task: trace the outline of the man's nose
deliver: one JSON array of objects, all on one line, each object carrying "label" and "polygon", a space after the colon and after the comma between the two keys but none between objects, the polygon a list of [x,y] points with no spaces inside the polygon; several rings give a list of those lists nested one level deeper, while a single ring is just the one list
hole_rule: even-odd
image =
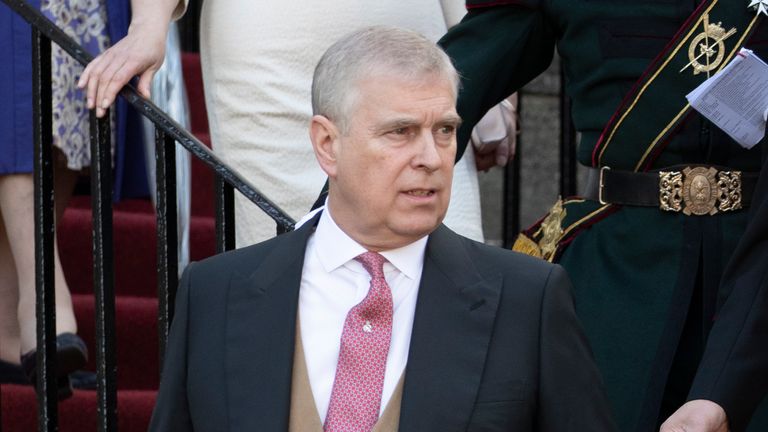
[{"label": "man's nose", "polygon": [[413,164],[416,169],[424,169],[429,172],[437,170],[440,166],[442,162],[440,149],[431,131],[426,131],[421,134],[418,144],[417,151],[413,159]]}]

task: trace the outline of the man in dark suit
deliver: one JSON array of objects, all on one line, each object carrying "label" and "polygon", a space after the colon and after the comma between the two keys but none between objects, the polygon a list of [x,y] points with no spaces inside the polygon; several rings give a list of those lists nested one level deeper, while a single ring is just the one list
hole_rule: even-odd
[{"label": "man in dark suit", "polygon": [[568,277],[558,265],[464,239],[440,224],[448,205],[459,118],[455,109],[458,77],[446,54],[417,33],[376,26],[355,32],[333,45],[318,63],[313,82],[313,111],[309,134],[319,163],[330,178],[326,208],[295,231],[262,243],[189,265],[182,280],[151,431],[504,431],[598,432],[615,430],[597,370],[574,312]]}]

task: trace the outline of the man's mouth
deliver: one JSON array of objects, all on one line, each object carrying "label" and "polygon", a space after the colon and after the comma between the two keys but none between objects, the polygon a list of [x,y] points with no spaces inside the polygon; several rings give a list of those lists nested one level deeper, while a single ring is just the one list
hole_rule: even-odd
[{"label": "man's mouth", "polygon": [[410,196],[419,197],[427,197],[431,196],[435,194],[435,190],[433,189],[415,189],[411,190],[405,191],[406,194]]}]

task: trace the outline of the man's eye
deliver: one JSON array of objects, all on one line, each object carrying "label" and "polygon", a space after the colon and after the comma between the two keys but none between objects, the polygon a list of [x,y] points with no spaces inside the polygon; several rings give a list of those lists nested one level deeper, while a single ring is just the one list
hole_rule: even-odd
[{"label": "man's eye", "polygon": [[402,128],[398,128],[391,131],[391,133],[398,135],[404,135],[408,133],[408,128],[404,127],[400,127]]},{"label": "man's eye", "polygon": [[452,134],[455,132],[456,128],[455,126],[451,125],[444,125],[446,126],[442,126],[439,130],[440,133],[445,134]]}]

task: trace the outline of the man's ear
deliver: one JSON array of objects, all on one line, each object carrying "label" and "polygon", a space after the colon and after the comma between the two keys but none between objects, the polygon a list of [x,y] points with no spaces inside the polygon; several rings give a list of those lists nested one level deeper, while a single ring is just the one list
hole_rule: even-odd
[{"label": "man's ear", "polygon": [[340,131],[333,122],[326,117],[321,115],[315,115],[311,118],[309,133],[315,155],[318,162],[325,173],[331,178],[335,178],[336,174],[337,163],[338,141],[340,137]]}]

